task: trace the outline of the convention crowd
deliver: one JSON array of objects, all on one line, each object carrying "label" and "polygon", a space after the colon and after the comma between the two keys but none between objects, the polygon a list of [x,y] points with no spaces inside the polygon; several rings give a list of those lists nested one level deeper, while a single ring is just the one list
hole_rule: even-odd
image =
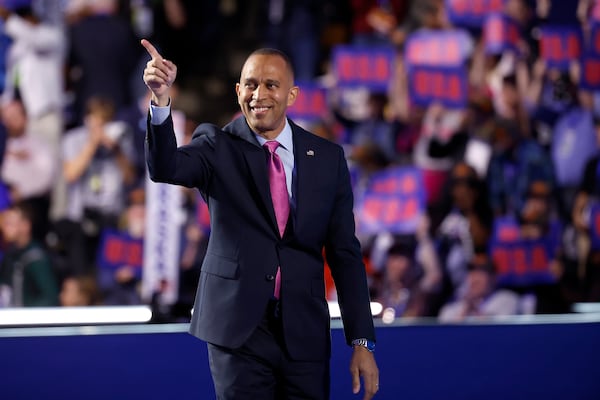
[{"label": "convention crowd", "polygon": [[[179,69],[172,109],[181,116],[181,143],[188,141],[200,121],[224,125],[239,114],[234,89],[244,57],[257,47],[277,47],[290,55],[300,90],[322,102],[301,101],[289,115],[306,128],[344,146],[354,185],[357,235],[362,245],[372,299],[383,307],[377,316],[388,322],[400,317],[433,317],[445,322],[489,316],[572,312],[574,303],[600,302],[600,38],[600,2],[593,0],[269,0],[162,0],[7,0],[0,2],[0,85],[2,93],[0,136],[0,307],[161,304],[161,291],[176,288],[176,299],[161,307],[163,321],[188,319],[210,231],[206,207],[196,190],[180,188],[177,280],[160,280],[147,295],[142,289],[145,277],[143,250],[150,199],[143,148],[150,99],[141,73],[149,58],[139,41],[147,37]],[[335,286],[326,269],[327,299],[335,302]],[[383,64],[370,63],[382,54]]]}]

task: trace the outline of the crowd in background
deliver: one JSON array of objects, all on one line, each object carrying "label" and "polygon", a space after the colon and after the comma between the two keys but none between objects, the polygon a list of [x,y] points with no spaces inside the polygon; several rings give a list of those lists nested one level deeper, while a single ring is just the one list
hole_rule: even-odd
[{"label": "crowd in background", "polygon": [[[600,301],[600,247],[595,224],[595,205],[600,193],[600,96],[580,86],[582,67],[576,58],[565,71],[550,67],[540,55],[539,32],[544,25],[578,27],[584,35],[592,30],[595,1],[504,0],[500,12],[520,26],[518,51],[487,51],[481,26],[457,26],[448,16],[448,7],[457,1],[431,0],[221,0],[203,1],[169,0],[0,0],[0,81],[2,92],[0,147],[2,262],[0,266],[0,306],[135,304],[151,301],[140,296],[140,265],[100,266],[104,231],[117,232],[142,241],[145,228],[146,181],[144,140],[149,98],[140,74],[147,60],[138,39],[149,38],[164,56],[179,65],[173,108],[185,115],[183,142],[187,141],[200,120],[226,125],[238,112],[234,89],[242,61],[256,46],[278,47],[291,56],[298,82],[317,82],[329,90],[327,109],[319,120],[306,122],[307,129],[344,145],[353,174],[357,205],[373,176],[397,167],[417,168],[425,191],[424,209],[413,231],[359,232],[369,276],[372,299],[384,305],[380,317],[436,317],[449,322],[472,316],[570,312],[573,303]],[[468,85],[467,102],[461,107],[450,107],[435,101],[423,105],[411,102],[405,56],[406,43],[414,33],[459,30],[469,35],[466,58]],[[201,216],[198,193],[181,188],[183,217],[177,301],[167,319],[189,315],[210,230]],[[393,48],[396,56],[389,86],[383,91],[337,88],[331,52],[339,45]],[[541,280],[501,280],[497,257],[489,250],[501,223],[512,228],[513,239],[551,243]],[[335,292],[329,279],[328,298],[335,301]]]}]

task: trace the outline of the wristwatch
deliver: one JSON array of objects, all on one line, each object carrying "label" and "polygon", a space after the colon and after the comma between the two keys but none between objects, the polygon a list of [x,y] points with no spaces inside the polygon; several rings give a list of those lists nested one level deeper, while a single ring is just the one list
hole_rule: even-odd
[{"label": "wristwatch", "polygon": [[368,351],[373,352],[375,348],[375,342],[367,339],[365,338],[359,338],[361,339],[356,339],[351,342],[352,347],[356,346],[360,346],[365,347]]}]

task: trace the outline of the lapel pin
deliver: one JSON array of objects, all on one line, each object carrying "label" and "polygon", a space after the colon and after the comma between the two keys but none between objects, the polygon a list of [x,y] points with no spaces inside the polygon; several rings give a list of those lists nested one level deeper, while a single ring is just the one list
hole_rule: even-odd
[{"label": "lapel pin", "polygon": [[307,156],[314,156],[314,154],[315,154],[313,150],[308,150],[306,153]]}]

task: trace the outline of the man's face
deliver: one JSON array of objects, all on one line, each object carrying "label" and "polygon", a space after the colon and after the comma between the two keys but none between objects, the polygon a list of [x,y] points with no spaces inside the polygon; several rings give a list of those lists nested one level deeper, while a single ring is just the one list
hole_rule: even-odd
[{"label": "man's face", "polygon": [[3,212],[0,216],[0,227],[4,240],[8,243],[14,243],[18,241],[24,235],[25,227],[25,221],[21,214],[17,211],[12,209],[8,209]]},{"label": "man's face", "polygon": [[476,300],[484,298],[489,292],[491,288],[491,278],[488,272],[480,270],[473,270],[468,273],[467,278],[467,291],[466,295],[468,300]]},{"label": "man's face", "polygon": [[236,91],[240,107],[251,129],[256,133],[268,139],[274,139],[284,127],[287,107],[293,105],[299,89],[293,85],[293,77],[291,72],[287,67],[284,59],[276,55],[253,55],[245,63],[240,76],[240,81],[236,86]]},{"label": "man's face", "polygon": [[2,110],[2,121],[5,125],[10,136],[19,136],[25,131],[26,123],[27,118],[22,104],[17,102],[9,102]]}]

